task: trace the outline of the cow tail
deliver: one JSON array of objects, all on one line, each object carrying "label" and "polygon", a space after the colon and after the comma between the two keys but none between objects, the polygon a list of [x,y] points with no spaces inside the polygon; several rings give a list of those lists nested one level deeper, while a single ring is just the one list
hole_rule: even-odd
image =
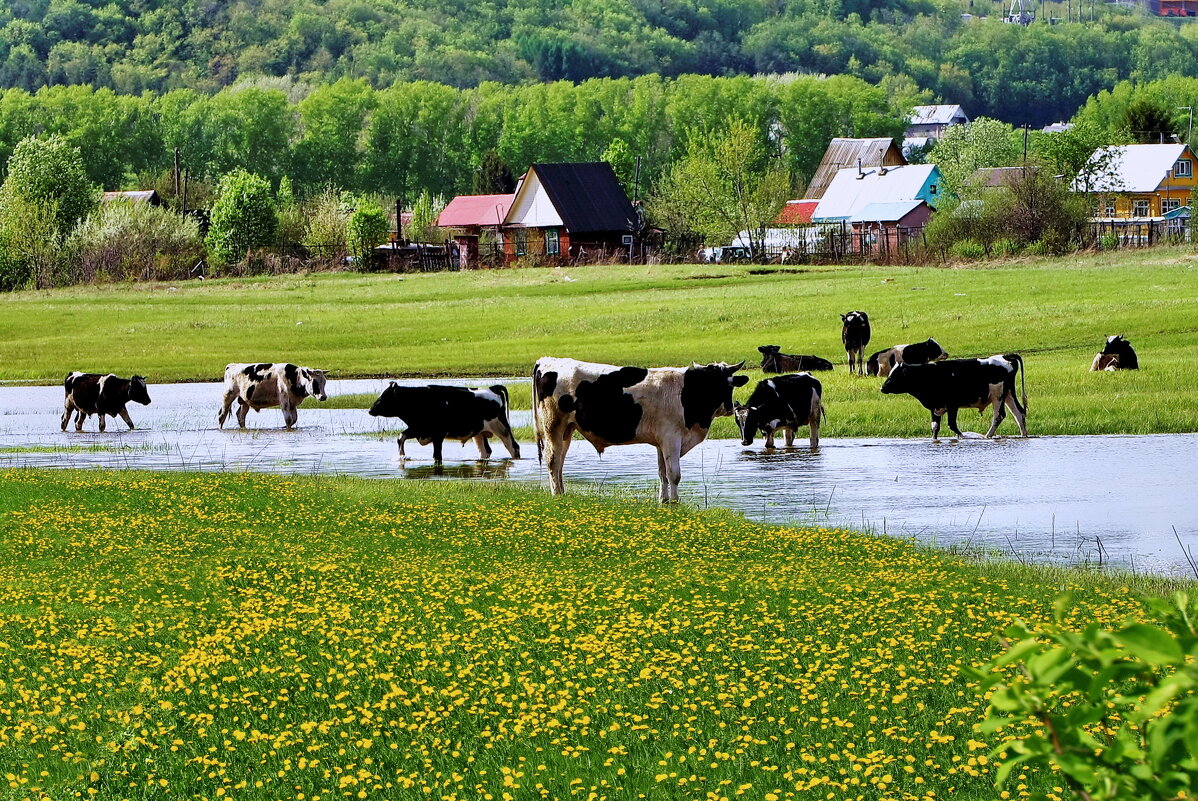
[{"label": "cow tail", "polygon": [[534,365],[534,369],[532,377],[531,396],[532,413],[534,432],[537,448],[538,464],[543,463],[543,434],[540,421],[539,408],[540,402],[539,391],[540,377],[539,362]]},{"label": "cow tail", "polygon": [[1026,372],[1022,358],[1020,355],[1016,354],[1019,364],[1019,368],[1022,390],[1022,402],[1025,414],[1028,408],[1028,403],[1026,389]]}]

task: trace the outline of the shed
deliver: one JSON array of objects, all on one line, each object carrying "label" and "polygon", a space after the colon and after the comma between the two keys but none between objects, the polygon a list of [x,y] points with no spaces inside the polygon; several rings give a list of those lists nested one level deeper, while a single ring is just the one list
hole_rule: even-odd
[{"label": "shed", "polygon": [[821,200],[838,171],[845,168],[889,166],[906,165],[907,161],[898,145],[890,138],[848,138],[838,137],[831,140],[819,165],[807,188],[807,199]]},{"label": "shed", "polygon": [[848,221],[869,204],[922,200],[934,209],[943,193],[941,173],[936,165],[919,164],[867,169],[846,169],[838,171],[812,216],[815,223]]},{"label": "shed", "polygon": [[873,256],[888,255],[895,252],[909,239],[919,235],[934,211],[924,199],[869,203],[853,214],[849,219],[854,235],[852,239],[854,251]]},{"label": "shed", "polygon": [[436,223],[438,227],[451,229],[451,235],[456,243],[460,268],[476,265],[481,261],[481,240],[484,234],[490,233],[495,236],[497,243],[501,242],[500,229],[514,199],[514,194],[488,194],[484,195],[466,195],[453,198],[441,212]]}]

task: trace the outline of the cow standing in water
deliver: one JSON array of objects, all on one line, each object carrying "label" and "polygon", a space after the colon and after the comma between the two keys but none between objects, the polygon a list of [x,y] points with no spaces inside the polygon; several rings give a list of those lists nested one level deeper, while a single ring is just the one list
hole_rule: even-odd
[{"label": "cow standing in water", "polygon": [[601,452],[611,445],[653,444],[658,452],[661,502],[677,502],[681,458],[706,438],[714,417],[733,414],[733,388],[745,385],[749,377],[735,374],[744,364],[715,363],[688,367],[625,367],[549,357],[538,360],[533,370],[532,405],[539,455],[547,459],[551,493],[557,495],[564,493],[563,464],[575,430]]},{"label": "cow standing in water", "polygon": [[237,420],[240,428],[246,428],[246,417],[250,409],[257,411],[263,408],[277,406],[281,408],[287,430],[294,427],[298,416],[297,408],[309,395],[321,401],[327,400],[325,375],[323,371],[287,363],[259,363],[253,364],[231,363],[225,369],[225,391],[221,409],[218,415],[218,425],[222,428],[230,413],[233,402],[238,400]]},{"label": "cow standing in water", "polygon": [[842,323],[842,340],[847,354],[850,374],[855,371],[861,375],[865,375],[865,350],[871,338],[871,330],[868,315],[863,311],[851,311],[841,315]]},{"label": "cow standing in water", "polygon": [[487,437],[495,436],[502,442],[512,458],[520,459],[520,451],[510,425],[508,392],[504,385],[496,385],[483,389],[438,385],[411,387],[402,386],[392,381],[368,411],[371,416],[394,417],[402,420],[407,427],[398,440],[400,458],[406,458],[404,446],[407,439],[415,439],[422,445],[433,444],[434,463],[442,463],[442,448],[444,440],[475,441],[481,459],[489,459],[493,452]]},{"label": "cow standing in water", "polygon": [[[964,437],[956,423],[959,408],[979,408],[979,413],[988,406],[993,406],[992,422],[986,438],[992,437],[1005,417],[1004,405],[1010,407],[1022,436],[1026,437],[1026,388],[1022,357],[1017,354],[1006,354],[980,359],[957,359],[922,365],[901,364],[895,367],[881,389],[884,394],[910,394],[931,412],[933,441],[938,439],[942,416],[947,412],[950,429],[959,437]],[[1016,396],[1016,376],[1023,380],[1023,404]]]},{"label": "cow standing in water", "polygon": [[132,431],[135,427],[125,406],[131,401],[145,405],[152,403],[144,377],[136,375],[124,380],[112,374],[81,373],[76,371],[67,375],[64,381],[65,407],[61,422],[61,429],[65,431],[72,413],[76,413],[75,432],[81,432],[86,417],[94,414],[98,416],[98,430],[105,433],[106,425],[106,416],[121,417]]},{"label": "cow standing in water", "polygon": [[785,447],[792,448],[797,428],[808,426],[810,447],[815,448],[819,446],[819,433],[822,411],[822,386],[821,381],[806,373],[773,377],[757,383],[746,405],[735,404],[735,414],[742,436],[742,445],[751,446],[758,430],[765,436],[765,448],[775,448],[774,437],[778,431],[783,431]]}]

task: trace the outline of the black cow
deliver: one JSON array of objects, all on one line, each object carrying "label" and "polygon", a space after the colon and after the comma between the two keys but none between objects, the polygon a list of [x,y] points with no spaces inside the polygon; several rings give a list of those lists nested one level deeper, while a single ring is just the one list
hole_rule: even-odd
[{"label": "black cow", "polygon": [[886,377],[897,365],[904,364],[920,365],[948,358],[948,354],[934,339],[930,338],[923,342],[900,345],[874,353],[869,357],[866,370],[868,375]]},{"label": "black cow", "polygon": [[810,447],[818,447],[822,407],[822,386],[821,381],[806,373],[779,376],[761,381],[755,387],[746,405],[736,404],[735,414],[742,436],[742,445],[752,445],[756,433],[760,430],[765,437],[765,448],[775,448],[774,435],[779,430],[783,431],[786,447],[792,447],[796,430],[803,426],[808,426]]},{"label": "black cow", "polygon": [[910,394],[931,412],[933,441],[938,439],[941,418],[947,410],[950,429],[959,437],[963,436],[957,425],[957,413],[959,408],[978,408],[980,412],[993,404],[993,420],[986,437],[992,437],[1005,417],[1004,405],[1011,407],[1022,436],[1026,437],[1026,384],[1023,376],[1023,405],[1016,396],[1016,376],[1024,374],[1022,358],[1017,354],[1006,354],[980,359],[961,359],[942,361],[924,365],[897,365],[881,388],[884,394]]},{"label": "black cow", "polygon": [[833,365],[830,361],[814,355],[802,355],[784,354],[780,352],[780,346],[774,345],[764,345],[757,349],[763,354],[761,363],[763,372],[770,373],[782,373],[800,371],[814,371],[833,370]]},{"label": "black cow", "polygon": [[368,411],[371,416],[394,417],[401,419],[407,427],[398,440],[400,458],[406,458],[405,441],[413,438],[422,445],[433,444],[434,463],[442,462],[443,440],[475,441],[481,459],[488,459],[493,453],[487,437],[494,436],[500,440],[513,458],[520,458],[519,446],[513,436],[509,420],[509,403],[507,388],[498,384],[485,389],[438,385],[408,387],[391,382]]},{"label": "black cow", "polygon": [[1102,351],[1095,358],[1090,369],[1092,371],[1137,370],[1139,366],[1137,354],[1129,341],[1122,335],[1114,335],[1109,337]]},{"label": "black cow", "polygon": [[848,357],[849,371],[864,375],[865,370],[864,359],[864,352],[871,338],[871,330],[868,315],[862,311],[852,311],[841,315],[842,323],[842,340]]},{"label": "black cow", "polygon": [[126,404],[131,401],[146,405],[151,403],[144,377],[135,375],[128,379],[123,379],[111,374],[103,375],[76,371],[67,375],[64,382],[65,398],[65,408],[61,421],[61,429],[65,431],[72,412],[76,413],[75,430],[81,432],[86,417],[94,414],[98,416],[98,429],[104,433],[106,426],[105,416],[121,417],[132,431],[135,427],[126,409]]}]

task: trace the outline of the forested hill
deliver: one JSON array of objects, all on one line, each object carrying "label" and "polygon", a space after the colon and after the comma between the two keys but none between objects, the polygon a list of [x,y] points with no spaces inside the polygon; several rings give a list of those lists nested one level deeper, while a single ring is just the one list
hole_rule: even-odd
[{"label": "forested hill", "polygon": [[[1076,16],[1082,9],[1085,20],[1023,27],[1001,24],[1002,3],[983,0],[331,0],[11,0],[0,7],[0,86],[35,90],[45,85],[89,84],[127,94],[189,88],[208,94],[249,75],[284,76],[315,84],[362,77],[379,89],[399,81],[427,80],[463,88],[489,81],[514,83],[613,76],[798,72],[853,75],[871,82],[923,89],[946,101],[962,103],[970,113],[1035,125],[1071,116],[1088,96],[1121,80],[1198,74],[1198,28],[1147,18],[1141,11],[1060,3],[1040,7],[1041,16]],[[963,10],[989,19],[962,19]]]}]

